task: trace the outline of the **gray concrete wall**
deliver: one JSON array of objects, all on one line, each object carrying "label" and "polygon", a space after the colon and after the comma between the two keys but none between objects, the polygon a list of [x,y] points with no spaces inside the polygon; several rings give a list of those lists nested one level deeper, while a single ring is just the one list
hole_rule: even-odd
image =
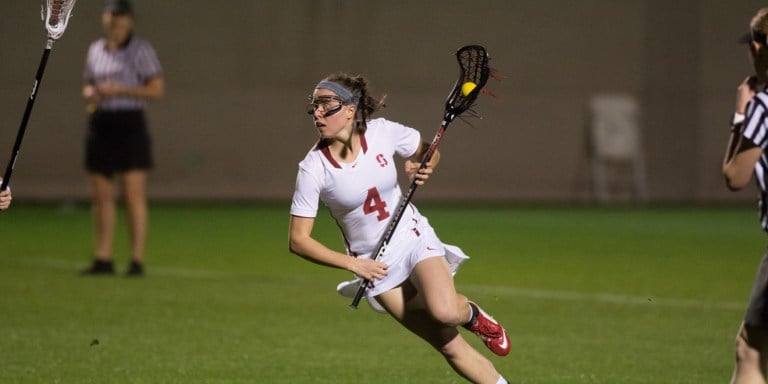
[{"label": "gray concrete wall", "polygon": [[[458,72],[452,53],[461,45],[474,42],[488,47],[493,65],[507,79],[487,85],[498,97],[482,97],[477,109],[484,117],[470,126],[458,120],[452,124],[442,145],[443,159],[437,176],[419,192],[419,199],[471,199],[517,201],[589,201],[590,194],[585,135],[586,104],[590,96],[603,91],[635,94],[641,105],[649,197],[653,201],[709,202],[753,199],[754,190],[729,194],[721,183],[720,164],[736,87],[750,71],[747,51],[734,40],[747,29],[748,19],[763,2],[714,0],[572,1],[555,0],[389,1],[228,1],[224,2],[135,0],[137,34],[153,42],[166,71],[167,96],[149,107],[157,165],[151,176],[150,196],[157,199],[291,199],[297,164],[317,138],[305,110],[306,97],[315,83],[326,74],[340,70],[368,75],[376,92],[388,94],[388,106],[381,115],[419,129],[430,140],[440,122],[444,100]],[[101,0],[79,0],[65,36],[54,46],[12,183],[17,201],[79,199],[87,196],[82,157],[86,114],[80,97],[81,73],[88,44],[100,35]],[[5,166],[46,39],[36,2],[16,1],[4,5],[5,21],[0,26],[0,165]]]}]

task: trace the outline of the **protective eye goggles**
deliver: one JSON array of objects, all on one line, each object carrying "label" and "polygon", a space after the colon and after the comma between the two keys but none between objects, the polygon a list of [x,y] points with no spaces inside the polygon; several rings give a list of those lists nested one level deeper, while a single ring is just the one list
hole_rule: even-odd
[{"label": "protective eye goggles", "polygon": [[344,104],[342,98],[335,96],[322,96],[314,98],[310,95],[310,102],[307,108],[307,113],[310,115],[314,115],[319,109],[322,113],[322,117],[327,117],[331,116],[339,112],[342,108]]}]

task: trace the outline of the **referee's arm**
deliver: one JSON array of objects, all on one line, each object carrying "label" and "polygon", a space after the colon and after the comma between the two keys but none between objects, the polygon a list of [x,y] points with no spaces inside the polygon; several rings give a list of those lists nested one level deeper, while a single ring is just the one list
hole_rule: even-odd
[{"label": "referee's arm", "polygon": [[754,76],[749,76],[738,86],[736,96],[736,110],[731,123],[730,135],[723,162],[723,174],[725,178],[726,185],[730,190],[735,191],[741,189],[749,183],[756,163],[759,159],[762,153],[762,148],[756,145],[742,135],[746,108],[750,100],[754,97],[757,86],[757,78]]},{"label": "referee's arm", "polygon": [[752,174],[756,163],[762,154],[762,148],[756,146],[742,136],[740,130],[733,129],[730,138],[723,164],[723,173],[726,185],[730,190],[735,191],[739,190],[747,185],[751,179]]}]

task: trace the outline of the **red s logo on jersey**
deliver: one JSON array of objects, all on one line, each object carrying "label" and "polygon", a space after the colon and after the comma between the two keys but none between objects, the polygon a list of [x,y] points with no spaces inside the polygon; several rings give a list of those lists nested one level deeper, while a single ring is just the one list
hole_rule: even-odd
[{"label": "red s logo on jersey", "polygon": [[376,157],[376,161],[378,162],[381,167],[385,167],[388,165],[388,161],[386,158],[383,154],[378,154]]}]

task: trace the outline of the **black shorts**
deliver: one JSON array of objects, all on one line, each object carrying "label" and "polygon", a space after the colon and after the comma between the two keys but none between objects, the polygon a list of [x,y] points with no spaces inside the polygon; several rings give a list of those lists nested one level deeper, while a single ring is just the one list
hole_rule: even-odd
[{"label": "black shorts", "polygon": [[744,320],[747,325],[759,327],[768,329],[768,292],[765,291],[768,289],[768,252],[766,252],[760,263],[753,287],[749,303]]},{"label": "black shorts", "polygon": [[139,169],[147,170],[152,168],[153,162],[151,148],[151,142],[144,112],[140,110],[120,111],[105,111],[97,110],[90,116],[86,141],[85,167],[90,172],[111,176],[115,173]]}]

